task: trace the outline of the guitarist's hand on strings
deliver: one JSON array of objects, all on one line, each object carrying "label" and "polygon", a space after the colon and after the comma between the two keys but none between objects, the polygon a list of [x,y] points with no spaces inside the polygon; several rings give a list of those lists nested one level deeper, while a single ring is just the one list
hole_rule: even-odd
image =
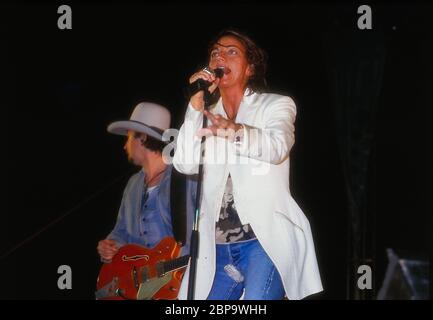
[{"label": "guitarist's hand on strings", "polygon": [[110,262],[119,249],[117,244],[116,241],[109,239],[105,239],[98,242],[97,250],[99,254],[104,261]]}]

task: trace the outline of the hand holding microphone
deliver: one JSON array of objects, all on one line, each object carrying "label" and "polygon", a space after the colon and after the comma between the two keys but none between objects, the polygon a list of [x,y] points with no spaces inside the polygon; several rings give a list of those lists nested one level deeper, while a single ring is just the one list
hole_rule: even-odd
[{"label": "hand holding microphone", "polygon": [[208,90],[212,94],[218,86],[220,79],[224,74],[223,68],[219,68],[212,71],[212,70],[206,67],[191,76],[189,80],[190,85],[188,89],[190,96],[190,101],[194,109],[198,111],[202,111],[204,107],[204,90]]}]

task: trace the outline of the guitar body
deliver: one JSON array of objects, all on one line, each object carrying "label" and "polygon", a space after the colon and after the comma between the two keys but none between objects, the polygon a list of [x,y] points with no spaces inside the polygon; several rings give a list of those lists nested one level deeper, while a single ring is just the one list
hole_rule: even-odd
[{"label": "guitar body", "polygon": [[167,272],[167,263],[179,256],[181,248],[172,237],[167,237],[160,241],[156,247],[149,249],[139,245],[131,244],[121,247],[110,263],[104,264],[100,271],[96,286],[96,298],[102,300],[122,300],[127,299],[136,300],[163,299],[172,300],[177,298],[181,282],[185,269],[183,268]]}]

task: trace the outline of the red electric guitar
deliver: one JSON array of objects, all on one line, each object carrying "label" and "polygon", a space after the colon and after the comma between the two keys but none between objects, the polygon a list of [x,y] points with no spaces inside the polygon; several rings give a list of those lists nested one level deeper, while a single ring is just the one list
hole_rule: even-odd
[{"label": "red electric guitar", "polygon": [[151,249],[133,244],[126,245],[121,247],[110,263],[104,264],[101,269],[97,280],[95,296],[99,300],[157,300],[161,299],[172,300],[177,298],[181,282],[184,272],[189,260],[189,256],[178,257],[180,253],[181,248],[172,237],[167,237],[160,241],[158,245]]}]

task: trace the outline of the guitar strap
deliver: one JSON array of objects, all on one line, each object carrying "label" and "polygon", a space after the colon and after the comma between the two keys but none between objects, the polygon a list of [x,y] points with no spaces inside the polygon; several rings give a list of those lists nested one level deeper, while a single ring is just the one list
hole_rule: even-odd
[{"label": "guitar strap", "polygon": [[187,213],[186,190],[186,175],[179,173],[174,167],[171,174],[170,197],[170,202],[171,214],[173,230],[173,235],[176,241],[181,242],[183,246],[186,242],[186,221]]}]

